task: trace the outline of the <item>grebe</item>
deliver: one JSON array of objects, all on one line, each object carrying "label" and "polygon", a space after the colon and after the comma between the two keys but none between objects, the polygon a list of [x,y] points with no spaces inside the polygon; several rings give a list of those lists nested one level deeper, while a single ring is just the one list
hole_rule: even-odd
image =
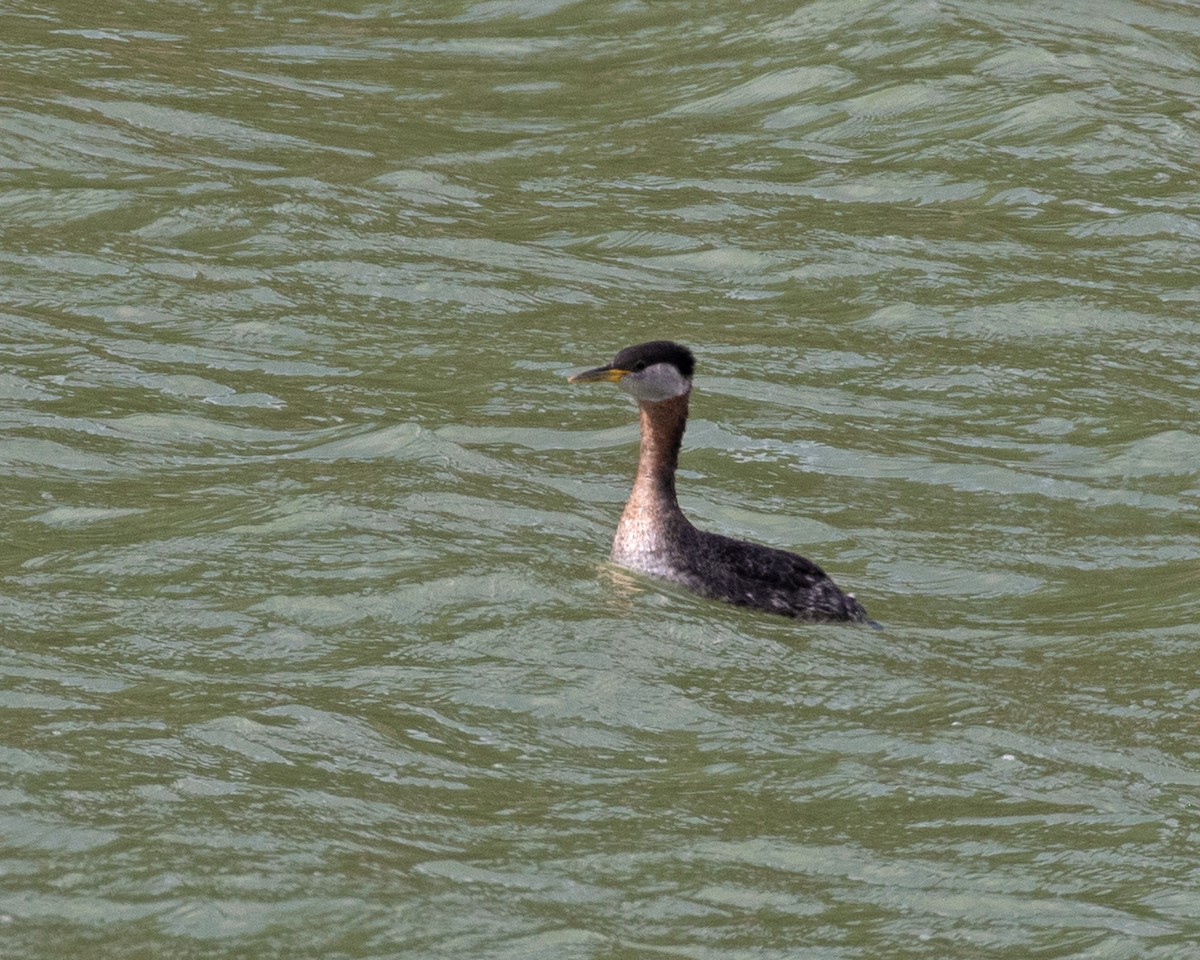
[{"label": "grebe", "polygon": [[689,349],[671,341],[654,341],[622,349],[610,364],[570,376],[568,383],[613,382],[639,402],[641,433],[638,469],[632,492],[620,519],[612,546],[611,559],[621,566],[679,584],[703,596],[811,622],[870,622],[862,605],[850,594],[843,593],[821,568],[803,556],[699,530],[684,515],[676,499],[675,476],[686,422],[695,361]]}]

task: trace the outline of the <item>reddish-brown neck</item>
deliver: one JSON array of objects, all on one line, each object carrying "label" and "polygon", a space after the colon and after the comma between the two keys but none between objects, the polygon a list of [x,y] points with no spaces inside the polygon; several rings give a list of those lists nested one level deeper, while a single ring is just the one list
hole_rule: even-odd
[{"label": "reddish-brown neck", "polygon": [[675,476],[681,444],[687,421],[689,393],[662,402],[639,402],[641,433],[638,467],[633,496],[655,499],[666,499],[675,504]]}]

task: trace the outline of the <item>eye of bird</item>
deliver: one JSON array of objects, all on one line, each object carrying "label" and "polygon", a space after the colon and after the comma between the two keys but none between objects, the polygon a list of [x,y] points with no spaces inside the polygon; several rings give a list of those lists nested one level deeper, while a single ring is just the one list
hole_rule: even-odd
[{"label": "eye of bird", "polygon": [[647,365],[645,360],[638,359],[634,364],[632,369],[636,372],[639,372],[645,369]]}]

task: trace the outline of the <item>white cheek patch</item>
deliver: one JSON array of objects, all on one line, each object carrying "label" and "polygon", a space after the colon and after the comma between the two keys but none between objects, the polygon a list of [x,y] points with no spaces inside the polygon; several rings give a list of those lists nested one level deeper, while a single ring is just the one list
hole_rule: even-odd
[{"label": "white cheek patch", "polygon": [[620,388],[640,401],[659,402],[680,396],[689,389],[690,385],[673,364],[665,363],[657,363],[641,371],[627,375],[619,383]]}]

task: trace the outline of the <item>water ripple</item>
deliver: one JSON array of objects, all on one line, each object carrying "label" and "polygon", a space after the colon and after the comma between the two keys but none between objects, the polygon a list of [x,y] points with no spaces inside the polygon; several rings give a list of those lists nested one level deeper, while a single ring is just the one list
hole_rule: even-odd
[{"label": "water ripple", "polygon": [[[1197,14],[1190,4],[779,3],[674,5],[558,0],[470,0],[393,6],[95,9],[78,4],[1,13],[0,459],[6,479],[0,585],[4,877],[0,890],[6,956],[257,955],[500,957],[672,954],[715,958],[868,955],[1185,956],[1193,943],[1194,684],[1200,437],[1196,174]],[[666,335],[692,344],[700,361],[679,486],[686,509],[703,526],[811,554],[864,600],[885,631],[827,630],[706,603],[605,562],[636,454],[634,409],[621,393],[567,387],[563,374],[606,361],[621,345]]]}]

